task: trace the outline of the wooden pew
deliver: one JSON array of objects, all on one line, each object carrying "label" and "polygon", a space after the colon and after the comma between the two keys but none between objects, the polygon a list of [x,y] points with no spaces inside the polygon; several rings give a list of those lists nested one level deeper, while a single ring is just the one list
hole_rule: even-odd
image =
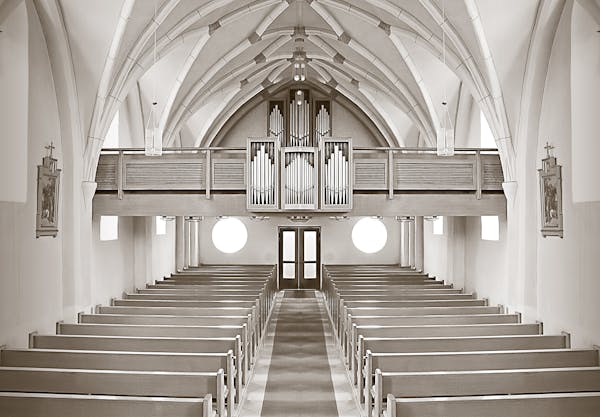
[{"label": "wooden pew", "polygon": [[358,379],[360,393],[362,381],[361,375],[363,360],[368,349],[375,353],[407,353],[430,352],[453,352],[486,351],[542,349],[563,349],[569,347],[567,337],[563,335],[552,336],[548,335],[471,336],[444,337],[401,338],[385,337],[365,337],[358,335],[357,349],[348,357],[350,367],[355,383]]},{"label": "wooden pew", "polygon": [[380,416],[382,408],[383,392],[392,394],[397,397],[438,397],[507,394],[537,394],[563,392],[600,392],[600,368],[596,367],[583,368],[510,369],[504,370],[495,370],[420,372],[387,372],[375,371],[375,383],[373,388],[374,414]]},{"label": "wooden pew", "polygon": [[600,409],[600,392],[584,392],[582,393],[562,393],[482,396],[425,398],[396,398],[392,395],[387,396],[387,408],[384,413],[384,417],[420,417],[424,416],[439,417],[544,417],[597,417]]},{"label": "wooden pew", "polygon": [[171,293],[165,292],[156,292],[154,293],[127,293],[123,294],[123,299],[134,300],[193,300],[197,301],[210,300],[218,301],[219,300],[246,301],[255,301],[258,297],[252,294],[222,293],[208,293],[200,292],[196,293],[186,292]]},{"label": "wooden pew", "polygon": [[115,299],[111,301],[111,305],[114,306],[165,307],[189,307],[212,308],[227,307],[250,308],[256,305],[256,300],[247,301],[243,300],[173,300],[169,299],[165,300],[147,299]]},{"label": "wooden pew", "polygon": [[67,394],[115,395],[149,397],[169,397],[202,398],[209,394],[216,399],[218,416],[225,417],[226,398],[232,414],[234,401],[232,392],[228,392],[225,382],[223,369],[213,372],[163,372],[76,369],[40,368],[8,367],[0,367],[0,392],[15,392]]},{"label": "wooden pew", "polygon": [[345,292],[341,292],[339,296],[347,302],[352,301],[361,301],[378,300],[382,301],[395,300],[401,301],[402,300],[471,300],[476,299],[475,295],[471,293],[456,293],[452,294],[436,293],[431,293],[431,294],[419,292],[391,294],[387,292],[372,294],[368,293],[364,294],[356,294]]},{"label": "wooden pew", "polygon": [[[600,358],[597,350],[555,349],[551,350],[525,350],[501,351],[449,352],[395,353],[373,353],[370,349],[366,351],[362,375],[358,386],[360,391],[360,401],[372,399],[364,394],[371,392],[374,382],[375,370],[379,369],[385,372],[422,372],[455,371],[493,370],[512,369],[549,368],[594,367],[600,366]],[[371,402],[365,405],[366,410],[371,409]]]},{"label": "wooden pew", "polygon": [[29,339],[29,348],[40,349],[79,350],[110,351],[151,352],[163,352],[196,353],[202,352],[219,353],[233,351],[235,355],[236,368],[236,374],[241,381],[245,381],[246,375],[249,370],[249,363],[245,359],[240,336],[232,337],[208,338],[145,337],[105,336],[65,335],[40,335],[32,333]]},{"label": "wooden pew", "polygon": [[154,397],[111,396],[34,393],[0,392],[0,415],[14,417],[108,417],[213,417],[212,396],[208,395],[201,399],[181,398]]}]

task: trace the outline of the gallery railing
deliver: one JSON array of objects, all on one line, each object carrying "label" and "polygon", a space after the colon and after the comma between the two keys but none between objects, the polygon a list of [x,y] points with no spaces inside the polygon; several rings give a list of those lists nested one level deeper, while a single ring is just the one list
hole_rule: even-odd
[{"label": "gallery railing", "polygon": [[[290,153],[278,147],[274,141],[262,138],[249,142],[249,147],[166,148],[160,157],[145,156],[143,148],[104,149],[100,155],[96,177],[99,192],[116,191],[119,198],[123,198],[125,192],[148,191],[176,191],[203,192],[209,199],[212,192],[251,193],[247,198],[249,210],[271,210],[307,208],[331,210],[337,207],[340,211],[352,209],[352,194],[370,192],[387,193],[391,199],[396,193],[417,192],[472,192],[479,200],[484,192],[501,192],[503,179],[502,167],[497,149],[457,148],[454,156],[437,157],[436,148],[354,147],[340,140],[326,141],[310,155],[299,155],[297,149]],[[295,202],[295,192],[310,189],[300,202]],[[299,181],[290,173],[297,172],[302,174]],[[290,195],[285,195],[286,186]]]}]

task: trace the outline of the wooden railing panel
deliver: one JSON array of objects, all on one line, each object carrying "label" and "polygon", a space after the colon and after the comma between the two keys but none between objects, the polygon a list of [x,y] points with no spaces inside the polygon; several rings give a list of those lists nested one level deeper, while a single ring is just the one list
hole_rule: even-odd
[{"label": "wooden railing panel", "polygon": [[418,155],[402,156],[396,155],[394,159],[394,190],[476,190],[476,179],[475,160],[472,156],[464,155],[443,158],[439,158],[432,155]]},{"label": "wooden railing panel", "polygon": [[98,164],[96,176],[97,188],[99,190],[116,190],[118,186],[118,176],[117,172],[119,155],[115,154],[106,154],[100,156]]},{"label": "wooden railing panel", "polygon": [[123,186],[124,190],[203,190],[205,187],[205,161],[200,157],[188,155],[164,155],[160,158],[148,157],[141,155],[126,155],[124,163],[124,177]]},{"label": "wooden railing panel", "polygon": [[354,190],[387,190],[387,175],[388,169],[387,158],[373,158],[355,157],[353,166],[354,180]]}]

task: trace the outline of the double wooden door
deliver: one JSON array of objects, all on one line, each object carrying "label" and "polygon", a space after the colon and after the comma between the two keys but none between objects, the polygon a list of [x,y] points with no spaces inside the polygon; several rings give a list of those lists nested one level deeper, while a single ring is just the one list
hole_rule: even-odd
[{"label": "double wooden door", "polygon": [[320,289],[320,227],[279,227],[279,285],[280,289]]}]

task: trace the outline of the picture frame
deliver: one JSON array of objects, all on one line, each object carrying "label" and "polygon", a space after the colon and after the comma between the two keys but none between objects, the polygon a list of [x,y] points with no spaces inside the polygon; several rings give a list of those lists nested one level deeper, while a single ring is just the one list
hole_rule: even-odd
[{"label": "picture frame", "polygon": [[52,149],[54,148],[51,144],[50,149],[50,155],[43,158],[42,165],[38,165],[37,188],[37,202],[36,225],[36,238],[44,236],[49,236],[56,237],[58,233],[59,203],[60,177],[61,170],[57,168],[57,160],[52,157]]},{"label": "picture frame", "polygon": [[[541,233],[543,237],[552,236],[556,236],[563,238],[564,231],[563,224],[562,189],[562,167],[557,164],[557,158],[550,156],[549,151],[547,158],[542,160],[542,169],[538,169],[540,186],[541,229]],[[548,152],[551,147],[547,146]]]}]

